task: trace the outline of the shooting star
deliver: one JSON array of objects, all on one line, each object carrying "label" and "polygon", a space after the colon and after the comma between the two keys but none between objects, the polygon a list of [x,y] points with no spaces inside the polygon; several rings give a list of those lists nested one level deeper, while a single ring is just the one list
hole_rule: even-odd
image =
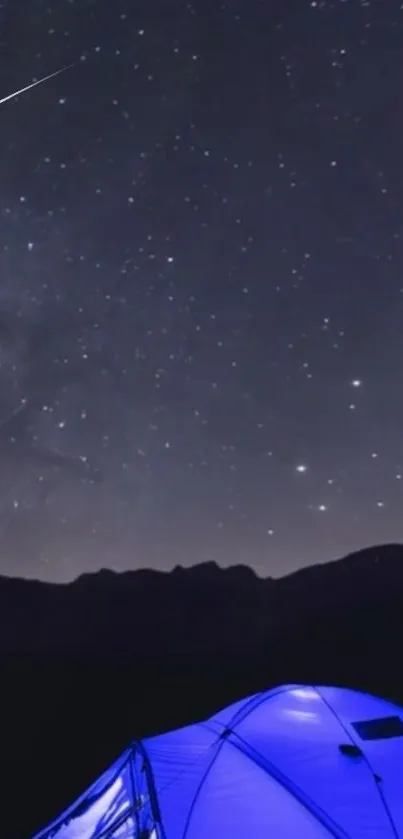
[{"label": "shooting star", "polygon": [[44,77],[32,83],[21,89],[20,89],[1,99],[0,100],[0,105],[12,99],[42,83],[58,75],[75,66],[75,64],[70,64],[60,69],[55,72]]}]

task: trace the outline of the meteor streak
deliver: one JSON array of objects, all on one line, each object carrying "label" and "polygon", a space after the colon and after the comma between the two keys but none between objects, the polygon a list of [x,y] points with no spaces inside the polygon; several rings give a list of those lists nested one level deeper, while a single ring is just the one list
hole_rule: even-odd
[{"label": "meteor streak", "polygon": [[64,72],[74,66],[74,64],[71,64],[60,69],[30,84],[23,88],[16,91],[1,99],[0,100],[0,105],[10,100],[44,82]]}]

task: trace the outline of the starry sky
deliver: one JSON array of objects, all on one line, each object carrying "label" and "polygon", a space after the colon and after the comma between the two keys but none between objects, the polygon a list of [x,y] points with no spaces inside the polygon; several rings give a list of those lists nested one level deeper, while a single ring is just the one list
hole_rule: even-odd
[{"label": "starry sky", "polygon": [[403,533],[403,165],[403,3],[395,0],[117,0],[4,0],[0,7],[0,99],[72,63],[73,67],[0,106],[0,573],[63,582],[105,566],[119,570],[149,567],[164,569],[213,559],[225,566],[243,561],[262,575],[281,575],[374,543],[401,540]]}]

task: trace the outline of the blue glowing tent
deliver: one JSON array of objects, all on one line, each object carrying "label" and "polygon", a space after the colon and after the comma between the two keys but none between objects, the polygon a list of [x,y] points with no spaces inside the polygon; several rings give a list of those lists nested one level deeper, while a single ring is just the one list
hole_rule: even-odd
[{"label": "blue glowing tent", "polygon": [[34,839],[205,839],[264,839],[323,839],[333,837],[340,839],[403,839],[403,710],[388,702],[350,690],[330,687],[285,686],[245,699],[221,711],[207,721],[133,744],[61,818],[39,834]]}]

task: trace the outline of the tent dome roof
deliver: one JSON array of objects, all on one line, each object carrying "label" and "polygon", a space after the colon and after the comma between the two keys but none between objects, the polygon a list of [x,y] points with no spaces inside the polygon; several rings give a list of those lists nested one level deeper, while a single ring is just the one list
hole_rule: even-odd
[{"label": "tent dome roof", "polygon": [[403,839],[403,710],[389,702],[344,688],[289,685],[255,695],[225,708],[206,721],[133,744],[75,805],[35,839],[144,839],[218,839],[223,836],[233,839],[273,836],[277,839],[325,839],[333,836],[339,839]]}]

